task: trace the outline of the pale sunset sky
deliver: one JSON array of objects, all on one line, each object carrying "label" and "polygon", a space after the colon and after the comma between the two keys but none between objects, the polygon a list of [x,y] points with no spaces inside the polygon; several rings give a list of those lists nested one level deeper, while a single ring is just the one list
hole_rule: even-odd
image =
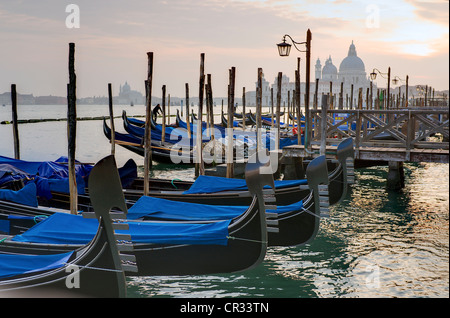
[{"label": "pale sunset sky", "polygon": [[[24,94],[66,96],[66,85],[68,81],[68,42],[76,43],[77,97],[107,96],[107,84],[112,82],[114,95],[118,94],[119,86],[127,80],[132,89],[143,93],[147,70],[147,52],[154,52],[153,96],[161,96],[161,85],[166,85],[168,94],[180,97],[185,95],[185,83],[189,83],[192,96],[198,96],[200,54],[205,52],[205,73],[212,75],[214,97],[227,96],[228,69],[236,66],[236,96],[241,96],[243,86],[248,91],[255,89],[258,68],[262,67],[266,80],[272,83],[278,72],[284,72],[293,82],[297,57],[301,57],[301,81],[305,81],[305,54],[292,49],[290,57],[279,57],[276,46],[287,33],[298,42],[305,41],[308,27],[312,32],[311,69],[311,80],[314,81],[314,64],[319,57],[323,66],[329,55],[338,69],[341,61],[347,56],[349,45],[354,41],[358,55],[364,62],[367,75],[375,68],[385,73],[391,66],[391,75],[404,79],[409,74],[410,85],[430,85],[437,90],[449,90],[449,2],[442,0],[383,0],[379,1],[351,0],[142,0],[75,0],[70,1],[52,0],[0,0],[0,93],[8,92],[12,83],[16,83],[18,92]],[[71,19],[76,12],[65,9],[70,3],[79,7],[79,28],[70,28],[77,20]],[[376,82],[379,87],[386,87],[386,80],[378,76]]]}]

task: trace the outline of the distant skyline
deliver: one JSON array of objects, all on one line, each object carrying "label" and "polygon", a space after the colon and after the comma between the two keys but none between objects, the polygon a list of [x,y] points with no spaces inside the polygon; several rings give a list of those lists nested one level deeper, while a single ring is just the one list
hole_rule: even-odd
[{"label": "distant skyline", "polygon": [[[314,64],[318,57],[323,63],[330,54],[337,68],[347,54],[349,45],[354,41],[358,55],[364,62],[367,75],[375,68],[385,73],[390,65],[392,77],[397,76],[403,79],[409,74],[410,85],[430,85],[437,90],[449,90],[449,1],[418,0],[373,1],[355,0],[283,0],[169,0],[133,1],[98,0],[94,2],[85,0],[70,2],[51,0],[0,1],[0,92],[9,91],[12,83],[17,84],[18,93],[25,94],[66,96],[66,85],[68,81],[68,42],[74,42],[76,46],[77,97],[107,96],[107,83],[113,84],[113,96],[118,94],[120,85],[127,81],[133,89],[143,93],[147,70],[147,51],[154,51],[153,96],[161,96],[161,85],[166,85],[168,95],[184,97],[185,83],[190,83],[190,96],[198,96],[200,54],[205,52],[205,73],[212,75],[214,97],[227,96],[228,68],[236,67],[236,96],[242,96],[242,86],[248,91],[254,90],[258,67],[262,67],[266,79],[271,83],[279,71],[293,80],[297,57],[301,57],[301,81],[305,82],[305,54],[292,49],[290,57],[279,57],[276,47],[286,33],[299,42],[305,41],[307,28],[312,31],[311,80],[314,81]],[[379,87],[386,87],[386,80],[378,76],[376,82]],[[73,7],[66,7],[72,3],[79,9],[79,16]]]}]

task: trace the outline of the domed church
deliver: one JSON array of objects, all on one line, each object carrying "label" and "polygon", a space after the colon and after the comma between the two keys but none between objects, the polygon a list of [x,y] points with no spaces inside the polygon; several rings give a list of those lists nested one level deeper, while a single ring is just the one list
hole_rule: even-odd
[{"label": "domed church", "polygon": [[330,82],[334,82],[332,86],[333,94],[338,94],[340,91],[340,85],[343,83],[344,94],[350,94],[352,85],[353,85],[353,95],[357,96],[359,88],[363,88],[363,94],[365,94],[367,88],[370,87],[370,81],[365,70],[364,62],[357,55],[356,48],[352,40],[352,42],[348,50],[348,55],[342,61],[339,66],[339,72],[333,63],[330,55],[322,69],[320,59],[317,59],[315,67],[315,78],[319,80],[318,93],[328,94],[330,90]]},{"label": "domed church", "polygon": [[[349,47],[347,56],[341,62],[338,69],[333,63],[331,55],[327,58],[323,67],[322,66],[319,57],[316,61],[315,68],[315,79],[318,79],[318,85],[317,90],[318,96],[318,104],[320,108],[320,104],[321,95],[330,93],[330,88],[332,89],[332,93],[335,98],[339,96],[341,85],[343,82],[343,95],[344,101],[353,96],[353,105],[356,105],[359,91],[361,87],[364,100],[368,88],[370,88],[370,80],[366,74],[364,62],[357,55],[356,48],[352,40],[352,42]],[[295,83],[290,81],[287,76],[283,74],[281,95],[282,105],[287,105],[289,98],[292,98],[295,87]],[[274,96],[276,96],[277,86],[277,78],[275,78],[271,86],[268,81],[263,80],[263,90],[262,95],[263,101],[263,105],[270,105],[271,101],[271,93],[270,86],[272,87]],[[252,106],[256,105],[256,91],[250,91],[246,93],[247,105]],[[313,98],[316,88],[315,81],[312,80],[310,87],[310,106],[313,105]],[[304,102],[304,94],[306,90],[305,83],[301,82],[302,105]],[[374,83],[372,88],[376,91],[376,86]],[[288,92],[293,92],[289,96]],[[353,86],[353,95],[352,93],[352,84]]]},{"label": "domed church", "polygon": [[343,59],[339,67],[339,81],[344,83],[345,86],[348,86],[352,84],[359,87],[367,87],[370,82],[367,77],[365,70],[365,66],[363,61],[357,55],[355,46],[353,40],[348,51],[348,56]]}]

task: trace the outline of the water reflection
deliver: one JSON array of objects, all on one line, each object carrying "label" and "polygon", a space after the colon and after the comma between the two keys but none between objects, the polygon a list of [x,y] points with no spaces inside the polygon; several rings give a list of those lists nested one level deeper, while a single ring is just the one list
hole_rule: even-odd
[{"label": "water reflection", "polygon": [[[448,164],[417,164],[405,163],[406,186],[401,192],[390,192],[386,190],[387,167],[375,167],[356,170],[357,182],[341,203],[330,208],[330,218],[322,220],[317,238],[308,245],[300,247],[282,247],[269,249],[264,263],[255,269],[238,274],[172,277],[151,277],[129,278],[129,297],[449,297],[449,175]],[[67,152],[65,122],[51,122],[39,124],[20,125],[20,130],[22,158],[26,160],[53,160]],[[77,160],[95,162],[110,152],[110,144],[103,135],[100,121],[79,122],[77,137]],[[176,169],[172,166],[154,165],[153,176],[170,179],[193,180],[193,167]],[[12,128],[8,125],[0,125],[0,154],[13,157]],[[116,147],[116,155],[119,167],[132,157],[140,166],[144,159],[120,147]],[[106,106],[97,109],[95,115],[107,114]],[[122,124],[121,119],[117,119],[116,126],[121,130]],[[64,107],[57,110],[66,115]],[[3,119],[10,120],[10,113]],[[52,113],[49,117],[60,116]],[[33,114],[30,118],[38,118]]]},{"label": "water reflection", "polygon": [[[448,245],[448,165],[428,164],[424,165],[406,164],[406,188],[399,192],[390,192],[386,190],[387,169],[378,167],[357,170],[357,182],[341,203],[330,209],[330,218],[322,220],[320,232],[311,244],[299,247],[279,247],[269,248],[264,263],[257,268],[240,274],[178,277],[148,277],[131,279],[130,285],[131,297],[259,297],[445,297],[449,296]],[[439,185],[435,182],[438,174]]]}]

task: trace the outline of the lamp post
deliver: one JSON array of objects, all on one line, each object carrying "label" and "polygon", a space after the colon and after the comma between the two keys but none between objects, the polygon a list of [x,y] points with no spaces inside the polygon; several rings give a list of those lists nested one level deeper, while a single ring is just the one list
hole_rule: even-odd
[{"label": "lamp post", "polygon": [[[288,37],[296,49],[300,52],[306,52],[306,68],[305,107],[305,143],[305,149],[309,146],[311,130],[310,116],[309,111],[310,80],[310,70],[311,48],[311,43],[312,35],[310,29],[307,29],[306,42],[297,42],[292,39],[292,37],[287,34],[284,35],[282,39],[282,43],[277,44],[278,50],[280,56],[285,57],[289,56],[292,45],[286,42],[286,37]],[[296,46],[305,44],[306,50],[301,50]],[[300,127],[297,128],[300,134]],[[300,109],[299,109],[297,117],[300,113]],[[299,100],[299,106],[300,104],[300,98]]]},{"label": "lamp post", "polygon": [[392,80],[393,85],[395,85],[399,82],[397,81],[405,82],[406,84],[406,100],[405,107],[408,107],[408,98],[409,76],[407,75],[405,80],[402,79],[397,76],[394,76],[394,78]]},{"label": "lamp post", "polygon": [[420,98],[424,97],[424,104],[426,107],[426,95],[427,87],[426,87],[422,85],[416,85],[416,89],[419,94]]},{"label": "lamp post", "polygon": [[390,71],[391,73],[390,67],[388,67],[388,71],[387,73],[383,73],[378,70],[379,69],[374,68],[372,72],[371,74],[370,72],[370,78],[373,80],[375,80],[377,75],[377,71],[383,78],[386,78],[382,75],[387,75],[387,109],[389,108],[390,98]]}]

